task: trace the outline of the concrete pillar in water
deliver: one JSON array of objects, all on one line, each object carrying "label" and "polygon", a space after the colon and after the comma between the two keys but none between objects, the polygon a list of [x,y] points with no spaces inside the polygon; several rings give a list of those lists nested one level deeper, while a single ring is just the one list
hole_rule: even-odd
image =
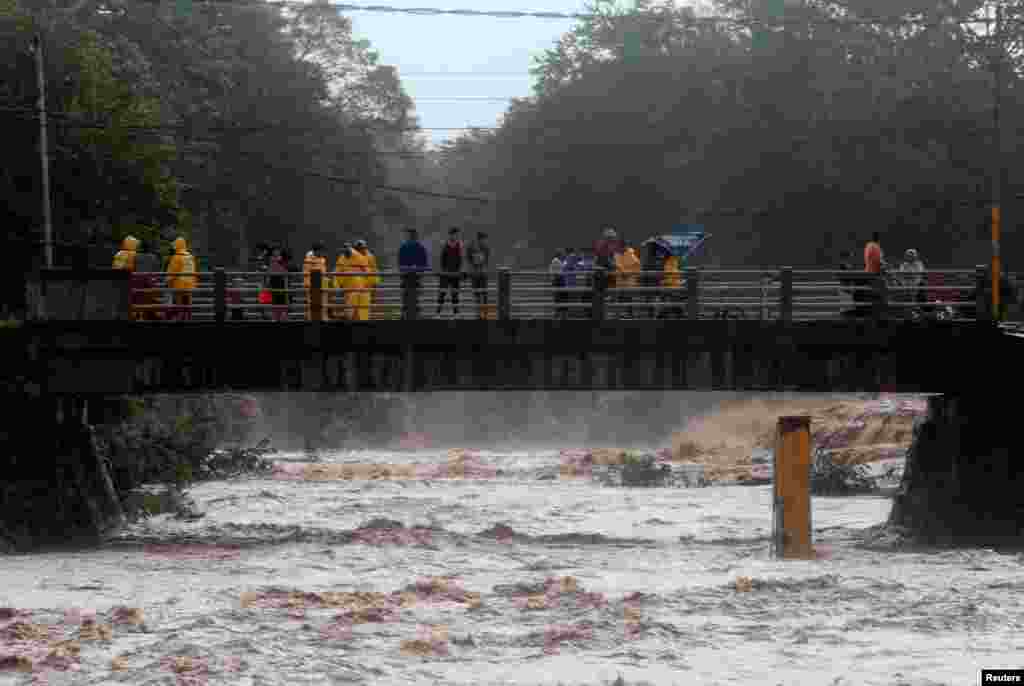
[{"label": "concrete pillar in water", "polygon": [[811,462],[810,439],[810,416],[789,416],[779,417],[774,459],[773,496],[773,556],[789,559],[806,559],[812,557],[810,479]]}]

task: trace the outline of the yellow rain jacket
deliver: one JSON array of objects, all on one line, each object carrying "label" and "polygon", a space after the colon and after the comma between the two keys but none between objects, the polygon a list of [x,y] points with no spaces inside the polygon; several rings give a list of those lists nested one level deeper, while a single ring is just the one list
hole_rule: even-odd
[{"label": "yellow rain jacket", "polygon": [[[351,320],[364,321],[369,318],[370,295],[368,289],[371,281],[374,277],[369,275],[370,264],[367,256],[354,249],[347,259],[346,271],[367,273],[367,276],[354,276],[340,277],[345,279],[345,291],[346,313]],[[343,255],[339,260],[343,259]]]},{"label": "yellow rain jacket", "polygon": [[681,273],[679,266],[679,258],[675,256],[669,256],[664,262],[662,287],[667,288],[680,288],[682,284]]},{"label": "yellow rain jacket", "polygon": [[137,249],[139,244],[139,240],[133,237],[129,236],[123,239],[121,250],[113,257],[112,269],[124,269],[134,272],[136,268]]},{"label": "yellow rain jacket", "polygon": [[[327,271],[327,262],[325,257],[318,257],[311,251],[305,255],[303,267],[303,283],[307,292],[306,303],[306,316],[307,320],[312,320],[312,306],[310,290],[311,290],[312,271],[318,271],[325,276]],[[321,309],[321,319],[326,319],[327,289],[330,285],[325,277],[321,281],[322,288],[319,306]]]},{"label": "yellow rain jacket", "polygon": [[616,270],[618,277],[617,281],[619,287],[628,287],[633,288],[639,286],[639,273],[641,270],[641,263],[639,258],[633,248],[627,248],[625,252],[616,255]]},{"label": "yellow rain jacket", "polygon": [[195,274],[197,267],[195,258],[187,249],[187,244],[184,238],[179,237],[174,242],[175,253],[170,260],[167,271],[170,275],[168,281],[170,287],[179,290],[190,290],[196,288],[197,278]]}]

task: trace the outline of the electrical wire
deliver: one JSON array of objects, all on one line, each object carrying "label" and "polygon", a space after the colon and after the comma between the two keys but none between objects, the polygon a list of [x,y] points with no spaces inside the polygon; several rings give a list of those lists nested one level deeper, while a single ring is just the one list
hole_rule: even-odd
[{"label": "electrical wire", "polygon": [[[360,5],[327,1],[312,3],[295,0],[235,0],[210,0],[198,3],[204,6],[257,7],[264,6],[300,9],[315,9],[324,5],[342,12],[366,12],[400,14],[419,16],[457,16],[511,19],[540,19],[583,20],[645,18],[645,15],[546,12],[505,10],[453,9],[430,7],[401,7],[386,5]],[[996,22],[994,17],[951,17],[939,20],[928,20],[880,16],[798,18],[799,17],[747,18],[718,15],[673,17],[675,21],[688,26],[707,24],[729,24],[737,26],[828,25],[921,26],[944,26],[951,20],[958,23],[986,24]]]}]

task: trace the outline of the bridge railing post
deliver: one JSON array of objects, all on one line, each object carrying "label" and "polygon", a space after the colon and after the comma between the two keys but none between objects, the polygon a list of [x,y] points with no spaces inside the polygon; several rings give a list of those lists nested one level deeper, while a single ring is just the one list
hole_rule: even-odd
[{"label": "bridge railing post", "polygon": [[315,270],[310,273],[311,278],[310,299],[310,313],[312,321],[319,322],[323,320],[324,309],[323,304],[323,271]]},{"label": "bridge railing post", "polygon": [[975,292],[976,310],[975,321],[990,321],[992,312],[991,303],[991,299],[986,297],[986,289],[988,285],[987,272],[986,266],[982,265],[977,265],[975,271]]},{"label": "bridge railing post", "polygon": [[507,267],[503,267],[498,270],[498,319],[504,321],[511,319],[511,270]]},{"label": "bridge railing post", "polygon": [[687,317],[694,320],[698,319],[700,315],[700,290],[699,286],[700,278],[699,270],[695,268],[687,268],[685,271],[687,307]]},{"label": "bridge railing post", "polygon": [[605,319],[606,300],[607,290],[607,271],[603,268],[595,268],[593,275],[593,283],[592,306],[591,316],[593,320],[598,321]]},{"label": "bridge railing post", "polygon": [[880,320],[884,318],[888,307],[888,291],[887,282],[884,274],[880,273],[875,276],[874,282],[875,298],[875,319]]},{"label": "bridge railing post", "polygon": [[794,311],[794,279],[793,268],[787,266],[780,269],[780,298],[779,315],[781,320],[785,322],[792,322]]},{"label": "bridge railing post", "polygon": [[227,273],[223,267],[217,267],[214,272],[214,305],[215,321],[218,323],[224,323],[227,318],[227,305],[226,301],[227,291]]}]

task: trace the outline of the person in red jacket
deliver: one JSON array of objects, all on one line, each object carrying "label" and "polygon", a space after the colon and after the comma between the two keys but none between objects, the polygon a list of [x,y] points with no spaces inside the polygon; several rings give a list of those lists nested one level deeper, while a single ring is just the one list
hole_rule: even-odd
[{"label": "person in red jacket", "polygon": [[877,232],[873,232],[871,238],[865,245],[864,254],[865,272],[875,274],[880,274],[884,263],[884,256],[880,244],[880,234]]},{"label": "person in red jacket", "polygon": [[440,318],[444,304],[446,295],[450,291],[454,317],[458,317],[460,283],[463,272],[464,245],[460,238],[460,230],[453,226],[449,231],[449,237],[442,249],[440,259],[440,287],[438,295],[437,316]]}]

